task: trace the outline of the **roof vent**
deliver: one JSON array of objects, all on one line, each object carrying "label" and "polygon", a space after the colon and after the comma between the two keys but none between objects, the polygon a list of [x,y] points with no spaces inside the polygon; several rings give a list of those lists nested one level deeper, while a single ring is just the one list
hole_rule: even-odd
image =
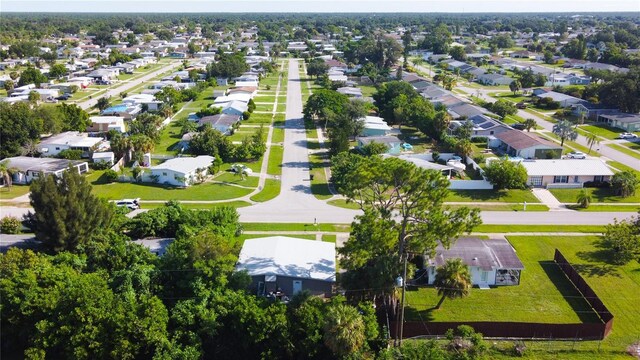
[{"label": "roof vent", "polygon": [[474,257],[473,260],[476,261],[479,259],[476,257]]}]

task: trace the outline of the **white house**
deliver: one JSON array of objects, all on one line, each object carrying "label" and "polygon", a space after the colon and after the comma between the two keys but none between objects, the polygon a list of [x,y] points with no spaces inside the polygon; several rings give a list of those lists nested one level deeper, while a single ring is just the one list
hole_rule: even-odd
[{"label": "white house", "polygon": [[448,250],[440,244],[435,251],[435,256],[427,259],[426,264],[428,284],[434,285],[437,268],[443,266],[449,259],[461,259],[470,269],[472,284],[484,288],[491,286],[519,285],[521,272],[524,268],[514,249],[507,240],[499,239],[484,240],[476,238],[459,238]]},{"label": "white house", "polygon": [[236,271],[247,271],[252,278],[251,291],[260,296],[272,293],[277,296],[292,296],[303,290],[307,290],[313,295],[321,295],[330,296],[336,279],[336,255],[335,244],[332,243],[279,236],[245,240],[236,267]]},{"label": "white house", "polygon": [[77,131],[68,131],[50,137],[43,140],[38,144],[40,153],[44,156],[51,157],[58,155],[63,150],[83,150],[83,157],[90,157],[90,153],[97,149],[103,141],[103,139],[99,137],[89,137],[87,133],[81,133]]},{"label": "white house", "polygon": [[103,132],[107,132],[113,130],[123,133],[126,131],[124,121],[124,117],[118,116],[90,116],[91,125],[87,128],[87,132],[96,132],[100,133]]},{"label": "white house", "polygon": [[198,181],[198,178],[207,174],[208,168],[214,162],[214,157],[205,155],[194,157],[185,157],[169,159],[163,163],[150,168],[152,174],[143,176],[144,181],[177,186],[188,186]]},{"label": "white house", "polygon": [[614,173],[602,160],[596,159],[541,159],[543,160],[523,161],[521,163],[527,171],[528,176],[527,185],[537,187],[555,188],[559,187],[566,188],[582,188],[585,182],[609,182]]},{"label": "white house", "polygon": [[69,166],[73,166],[81,174],[85,173],[89,170],[88,163],[84,161],[62,159],[25,157],[20,156],[4,159],[1,163],[6,164],[7,168],[16,170],[11,177],[14,184],[28,184],[33,180],[42,176],[52,174],[57,176],[61,176],[63,172],[69,169]]},{"label": "white house", "polygon": [[222,113],[224,114],[231,115],[242,116],[244,112],[248,111],[248,104],[244,102],[235,100],[227,103],[222,109]]}]

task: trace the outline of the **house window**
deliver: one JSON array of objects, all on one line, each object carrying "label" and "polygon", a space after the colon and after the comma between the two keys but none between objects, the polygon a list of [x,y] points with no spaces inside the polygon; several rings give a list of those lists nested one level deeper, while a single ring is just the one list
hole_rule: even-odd
[{"label": "house window", "polygon": [[604,176],[594,176],[594,182],[603,182],[604,180]]},{"label": "house window", "polygon": [[568,176],[554,176],[554,183],[568,183]]},{"label": "house window", "polygon": [[165,172],[162,173],[163,176],[167,176],[167,173]]},{"label": "house window", "polygon": [[579,183],[579,176],[574,176],[574,183]]},{"label": "house window", "polygon": [[532,187],[533,186],[542,186],[543,178],[542,176],[532,176],[530,182]]},{"label": "house window", "polygon": [[60,148],[59,147],[55,147],[55,150],[60,150]]}]

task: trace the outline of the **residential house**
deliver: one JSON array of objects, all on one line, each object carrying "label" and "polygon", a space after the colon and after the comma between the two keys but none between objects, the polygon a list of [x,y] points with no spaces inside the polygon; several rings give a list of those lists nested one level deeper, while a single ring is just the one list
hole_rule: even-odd
[{"label": "residential house", "polygon": [[208,125],[226,135],[230,135],[235,124],[239,123],[242,120],[242,116],[225,114],[218,114],[211,116],[206,116],[198,120],[199,125],[203,125],[208,124]]},{"label": "residential house", "polygon": [[59,89],[47,89],[33,88],[31,89],[27,89],[19,91],[15,91],[11,93],[10,97],[19,97],[24,96],[28,97],[31,92],[36,92],[40,96],[40,100],[42,101],[54,99],[59,96]]},{"label": "residential house", "polygon": [[16,184],[28,184],[32,181],[42,176],[52,174],[57,176],[61,176],[63,172],[68,170],[70,166],[76,169],[81,174],[88,172],[89,168],[88,163],[85,161],[49,158],[43,158],[25,157],[21,156],[17,157],[6,158],[0,162],[2,164],[6,164],[7,168],[16,170],[12,175],[12,182]]},{"label": "residential house", "polygon": [[388,135],[384,136],[376,136],[360,137],[356,137],[357,144],[357,148],[361,148],[370,143],[375,142],[380,143],[386,145],[388,149],[386,153],[395,155],[400,154],[401,150],[401,146],[403,142],[397,137],[392,135]]},{"label": "residential house", "polygon": [[601,159],[543,159],[541,160],[528,160],[520,162],[527,171],[528,176],[527,185],[534,187],[544,187],[546,188],[563,187],[583,188],[585,182],[609,182],[614,173]]},{"label": "residential house", "polygon": [[208,169],[213,163],[215,157],[205,155],[194,157],[183,157],[170,159],[160,164],[150,168],[151,174],[143,176],[143,181],[150,182],[154,182],[176,186],[189,186],[199,181],[199,178],[206,176]]},{"label": "residential house", "polygon": [[244,240],[235,271],[247,271],[252,280],[249,290],[259,296],[290,297],[304,290],[313,295],[331,296],[336,279],[336,255],[335,244],[327,242],[317,241],[281,236],[274,236],[262,238]]},{"label": "residential house", "polygon": [[87,133],[81,133],[77,131],[67,131],[42,140],[38,145],[38,150],[43,156],[54,157],[64,150],[82,150],[83,154],[82,155],[83,158],[89,158],[92,152],[99,149],[104,140],[99,137],[89,137]]},{"label": "residential house", "polygon": [[451,121],[449,128],[449,132],[452,133],[466,122],[471,122],[473,125],[471,137],[485,137],[492,136],[499,133],[512,130],[512,128],[498,120],[492,118],[481,114],[470,116],[465,120],[457,120]]},{"label": "residential house", "polygon": [[466,103],[459,103],[461,104],[456,104],[452,106],[447,106],[447,112],[451,115],[453,119],[463,119],[461,118],[467,119],[475,116],[482,115],[488,113],[486,109],[470,104]]},{"label": "residential house", "polygon": [[599,115],[604,114],[617,113],[617,109],[601,104],[594,104],[588,101],[584,101],[577,104],[572,107],[572,114],[578,117],[582,115],[585,119],[594,120],[598,119]]},{"label": "residential house", "polygon": [[91,125],[87,127],[87,132],[92,133],[104,133],[113,130],[123,133],[126,132],[124,121],[124,117],[118,116],[91,116],[90,119]]},{"label": "residential house", "polygon": [[[583,102],[585,100],[565,94],[552,91],[534,91],[534,96],[535,96],[541,99],[544,98],[550,98],[554,101],[559,102],[560,106],[564,108],[573,106]],[[538,90],[540,89],[535,89]]]},{"label": "residential house", "polygon": [[99,163],[101,162],[109,164],[111,166],[114,164],[115,160],[115,154],[112,152],[94,152],[92,156],[92,161],[95,163]]},{"label": "residential house", "polygon": [[102,116],[117,116],[122,117],[126,120],[131,120],[135,118],[138,114],[142,112],[142,105],[131,105],[123,103],[124,104],[115,105],[105,109],[101,113]]},{"label": "residential house", "polygon": [[258,88],[253,86],[249,86],[251,87],[236,87],[227,91],[227,95],[240,94],[244,94],[249,95],[251,99],[252,98],[256,96]]},{"label": "residential house", "polygon": [[225,104],[222,108],[222,113],[225,114],[230,115],[243,116],[244,112],[248,111],[248,105],[246,102],[235,100],[234,100]]},{"label": "residential house", "polygon": [[426,260],[426,272],[428,284],[434,285],[437,268],[444,266],[448,260],[459,259],[469,268],[472,284],[484,288],[491,286],[498,286],[519,285],[524,266],[518,257],[515,250],[506,239],[492,239],[486,240],[475,238],[460,238],[447,248],[440,244],[436,247],[435,255]]},{"label": "residential house", "polygon": [[384,136],[388,135],[391,129],[383,118],[374,116],[365,116],[365,118],[361,119],[364,123],[363,129],[360,134],[362,136]]},{"label": "residential house", "polygon": [[495,138],[489,142],[489,147],[499,150],[512,157],[520,157],[526,159],[560,159],[562,152],[562,147],[555,143],[540,137],[540,136],[526,132],[517,130],[511,130],[494,134]]},{"label": "residential house", "polygon": [[476,81],[481,84],[490,86],[509,85],[514,79],[510,77],[504,75],[498,74],[491,74],[485,73],[477,76]]},{"label": "residential house", "polygon": [[625,131],[630,132],[640,131],[640,114],[623,113],[619,112],[618,113],[600,114],[597,119],[598,122],[605,123],[610,126],[625,130]]},{"label": "residential house", "polygon": [[[452,176],[455,169],[454,167],[446,165],[442,165],[438,163],[427,160],[432,159],[431,154],[405,154],[397,156],[399,159],[410,162],[418,167],[429,170],[436,170],[440,171],[443,175],[449,178]],[[383,157],[387,157],[392,155],[383,155]]]},{"label": "residential house", "polygon": [[101,68],[93,71],[85,75],[87,77],[91,78],[95,81],[108,81],[114,79],[116,79],[119,74],[119,69],[117,68]]},{"label": "residential house", "polygon": [[156,99],[154,95],[150,94],[133,94],[126,97],[122,100],[122,103],[129,106],[137,106],[146,107],[148,111],[158,111],[162,108],[163,102]]},{"label": "residential house", "polygon": [[351,87],[341,87],[337,89],[337,92],[355,98],[361,98],[363,97],[361,88]]}]

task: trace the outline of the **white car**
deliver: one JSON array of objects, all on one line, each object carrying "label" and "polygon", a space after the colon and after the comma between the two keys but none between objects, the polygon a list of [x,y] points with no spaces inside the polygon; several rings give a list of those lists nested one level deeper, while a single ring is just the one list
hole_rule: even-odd
[{"label": "white car", "polygon": [[119,207],[126,207],[131,210],[135,210],[140,208],[139,202],[140,198],[135,198],[137,199],[123,199],[116,202],[116,206]]},{"label": "white car", "polygon": [[638,135],[631,133],[622,133],[617,137],[620,139],[634,139],[638,138]]},{"label": "white car", "polygon": [[231,171],[235,172],[236,173],[243,173],[247,175],[249,175],[253,173],[252,169],[248,168],[246,165],[240,164],[235,164],[231,166]]},{"label": "white car", "polygon": [[567,157],[570,159],[586,159],[586,154],[582,153],[583,152],[579,152],[575,151],[577,152],[572,152],[567,154]]}]

